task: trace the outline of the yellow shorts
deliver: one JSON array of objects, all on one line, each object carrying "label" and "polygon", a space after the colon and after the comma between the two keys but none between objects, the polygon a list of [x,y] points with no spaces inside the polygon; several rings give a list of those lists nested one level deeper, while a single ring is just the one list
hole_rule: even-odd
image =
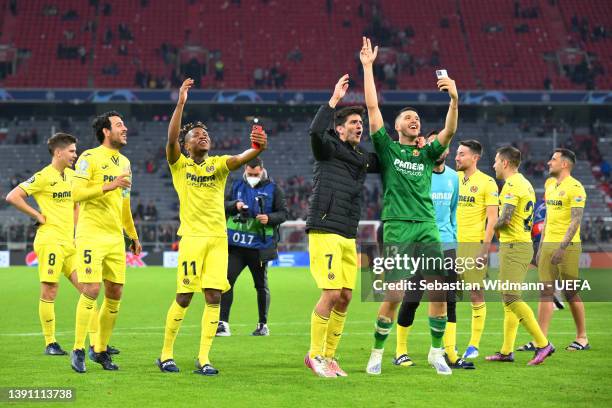
[{"label": "yellow shorts", "polygon": [[55,283],[59,282],[61,273],[68,278],[75,269],[76,255],[76,251],[73,245],[67,244],[41,244],[35,243],[34,250],[38,259],[38,264],[39,278],[40,282],[44,282]]},{"label": "yellow shorts", "polygon": [[545,243],[542,244],[538,267],[539,278],[541,282],[549,282],[557,280],[574,280],[579,278],[579,264],[581,252],[581,242],[572,243],[566,248],[564,256],[561,263],[557,265],[551,264],[551,259],[554,253],[559,247],[559,243]]},{"label": "yellow shorts", "polygon": [[341,289],[343,288],[354,289],[356,283],[357,269],[357,261],[356,240],[343,237],[337,234],[311,230],[308,234],[309,246],[310,270],[312,275],[320,289]]},{"label": "yellow shorts", "polygon": [[[503,282],[508,281],[512,283],[524,283],[529,266],[533,256],[533,250],[532,243],[514,243],[512,244],[500,243],[499,248],[499,275],[498,279]],[[520,297],[521,291],[508,290],[510,291],[503,291],[504,294],[514,294]]]},{"label": "yellow shorts", "polygon": [[77,256],[77,272],[79,283],[100,283],[104,280],[120,284],[125,284],[126,258],[125,244],[123,238],[115,242],[100,242],[77,240],[76,246]]},{"label": "yellow shorts", "polygon": [[226,237],[182,237],[180,241],[179,246],[177,277],[177,293],[192,293],[201,291],[203,289],[215,289],[225,292],[229,290],[231,286],[227,278],[228,264],[228,242]]},{"label": "yellow shorts", "polygon": [[488,269],[488,264],[486,263],[480,268],[476,259],[479,254],[482,247],[482,243],[459,243],[457,246],[456,269],[458,278],[468,283],[477,283],[482,286],[484,280],[487,275]]}]

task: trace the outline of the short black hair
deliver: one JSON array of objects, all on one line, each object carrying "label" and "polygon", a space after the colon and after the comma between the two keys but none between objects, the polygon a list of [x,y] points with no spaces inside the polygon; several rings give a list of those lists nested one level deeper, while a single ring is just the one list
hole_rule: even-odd
[{"label": "short black hair", "polygon": [[413,111],[417,113],[418,116],[418,111],[413,107],[408,106],[401,109],[397,114],[395,118],[395,121],[397,121],[397,120],[401,114],[407,111]]},{"label": "short black hair", "polygon": [[186,135],[192,130],[196,128],[200,128],[206,131],[208,130],[206,125],[202,122],[200,121],[196,121],[198,122],[192,122],[188,123],[181,128],[179,135],[179,145],[184,146]]},{"label": "short black hair", "polygon": [[59,132],[56,133],[47,140],[47,144],[49,152],[52,156],[57,148],[62,149],[72,144],[77,144],[77,138],[71,135],[66,133]]},{"label": "short black hair", "polygon": [[101,145],[104,141],[104,134],[103,129],[111,130],[111,126],[110,117],[116,116],[122,119],[122,115],[115,111],[109,111],[98,116],[93,120],[92,125],[96,137]]},{"label": "short black hair", "polygon": [[506,160],[512,165],[517,168],[520,166],[521,160],[521,154],[520,150],[510,145],[506,145],[501,147],[497,149],[497,153]]},{"label": "short black hair", "polygon": [[556,153],[560,153],[561,157],[565,159],[570,161],[573,166],[576,162],[576,156],[574,152],[568,149],[564,148],[557,148],[553,151]]},{"label": "short black hair", "polygon": [[469,148],[472,153],[475,154],[482,155],[482,146],[480,142],[476,140],[472,139],[467,139],[469,140],[463,140],[459,142],[460,145]]},{"label": "short black hair", "polygon": [[257,158],[252,159],[246,163],[246,166],[253,168],[259,167],[263,168],[263,162],[259,157],[255,157]]},{"label": "short black hair", "polygon": [[334,126],[343,126],[346,122],[349,116],[356,114],[363,118],[364,112],[365,114],[365,110],[362,106],[353,106],[345,107],[336,111],[334,119]]}]

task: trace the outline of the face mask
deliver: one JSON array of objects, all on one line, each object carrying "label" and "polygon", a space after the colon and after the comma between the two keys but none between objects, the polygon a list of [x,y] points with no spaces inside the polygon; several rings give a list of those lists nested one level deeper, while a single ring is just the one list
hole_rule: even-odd
[{"label": "face mask", "polygon": [[261,180],[261,178],[259,177],[246,177],[246,180],[251,187],[254,188]]}]

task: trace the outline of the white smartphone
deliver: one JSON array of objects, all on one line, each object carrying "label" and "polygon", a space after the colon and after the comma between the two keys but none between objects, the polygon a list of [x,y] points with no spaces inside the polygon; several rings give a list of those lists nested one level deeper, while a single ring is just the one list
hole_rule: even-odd
[{"label": "white smartphone", "polygon": [[446,78],[448,77],[447,70],[443,69],[439,70],[436,70],[435,72],[438,79]]}]

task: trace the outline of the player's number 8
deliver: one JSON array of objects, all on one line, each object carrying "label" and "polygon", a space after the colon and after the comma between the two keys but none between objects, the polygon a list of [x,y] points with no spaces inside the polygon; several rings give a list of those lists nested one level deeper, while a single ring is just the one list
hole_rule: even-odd
[{"label": "player's number 8", "polygon": [[54,266],[55,264],[56,257],[54,253],[50,253],[48,262],[50,266]]}]

